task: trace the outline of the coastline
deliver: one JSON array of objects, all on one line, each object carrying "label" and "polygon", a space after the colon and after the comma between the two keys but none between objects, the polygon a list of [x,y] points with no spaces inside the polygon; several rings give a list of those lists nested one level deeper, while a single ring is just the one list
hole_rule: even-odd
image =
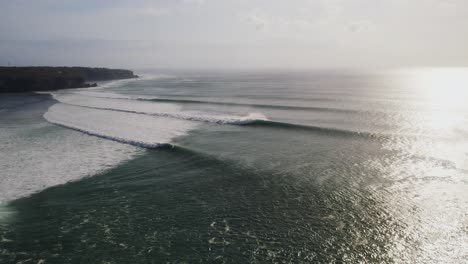
[{"label": "coastline", "polygon": [[11,93],[32,92],[49,91],[65,89],[86,88],[97,87],[97,82],[118,80],[139,78],[139,76],[134,74],[133,71],[121,69],[95,68],[86,67],[0,67],[0,93]]}]

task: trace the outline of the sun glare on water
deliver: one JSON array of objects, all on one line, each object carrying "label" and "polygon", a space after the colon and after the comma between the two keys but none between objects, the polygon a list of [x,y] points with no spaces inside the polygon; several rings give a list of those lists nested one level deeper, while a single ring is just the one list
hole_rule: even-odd
[{"label": "sun glare on water", "polygon": [[[395,182],[391,189],[392,196],[385,196],[391,208],[399,209],[398,214],[408,224],[404,233],[412,236],[417,246],[406,258],[423,263],[432,263],[435,259],[442,263],[456,263],[465,257],[468,249],[466,213],[468,209],[468,193],[466,189],[466,172],[468,168],[468,106],[468,68],[423,68],[408,70],[399,75],[397,89],[401,89],[402,93],[409,96],[402,99],[399,108],[400,116],[392,120],[403,131],[412,131],[417,137],[401,137],[390,140],[384,147],[397,151],[393,158],[393,163],[384,169]],[[403,211],[405,201],[412,205]]]},{"label": "sun glare on water", "polygon": [[433,106],[437,106],[447,108],[451,108],[466,107],[466,99],[468,99],[468,68],[428,68],[426,69],[419,69],[411,71],[408,80],[408,85],[417,91],[421,95],[421,99],[428,101]]},{"label": "sun glare on water", "polygon": [[415,104],[418,108],[418,114],[408,114],[412,118],[410,125],[414,128],[418,128],[421,133],[429,133],[433,135],[447,136],[459,131],[461,126],[466,125],[468,109],[466,102],[468,102],[468,68],[422,68],[404,71],[400,86],[415,98]]}]

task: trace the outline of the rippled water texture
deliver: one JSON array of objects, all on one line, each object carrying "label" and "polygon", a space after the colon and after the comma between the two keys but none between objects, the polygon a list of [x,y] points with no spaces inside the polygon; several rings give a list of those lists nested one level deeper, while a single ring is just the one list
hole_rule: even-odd
[{"label": "rippled water texture", "polygon": [[352,263],[468,263],[468,70],[460,68],[434,68],[375,73],[322,71],[303,73],[252,73],[166,72],[162,75],[149,75],[142,79],[103,84],[98,89],[64,90],[50,94],[6,95],[0,99],[0,263],[317,263],[341,262]]}]

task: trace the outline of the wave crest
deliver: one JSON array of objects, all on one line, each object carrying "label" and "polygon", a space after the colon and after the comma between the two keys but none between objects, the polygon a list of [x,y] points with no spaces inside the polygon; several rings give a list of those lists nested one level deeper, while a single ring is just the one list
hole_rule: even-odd
[{"label": "wave crest", "polygon": [[167,145],[176,137],[184,135],[189,131],[198,125],[193,122],[169,118],[149,116],[132,113],[117,113],[113,111],[92,109],[74,106],[59,103],[49,108],[44,117],[48,122],[92,135],[111,140],[136,146],[148,148],[155,148]]}]

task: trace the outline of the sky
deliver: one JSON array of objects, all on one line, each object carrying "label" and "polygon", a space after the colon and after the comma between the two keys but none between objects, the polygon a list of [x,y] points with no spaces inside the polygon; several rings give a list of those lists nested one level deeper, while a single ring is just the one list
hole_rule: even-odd
[{"label": "sky", "polygon": [[0,0],[0,65],[14,65],[18,66],[35,65],[95,66],[133,68],[360,68],[371,68],[468,66],[468,1],[464,0],[152,0]]}]

